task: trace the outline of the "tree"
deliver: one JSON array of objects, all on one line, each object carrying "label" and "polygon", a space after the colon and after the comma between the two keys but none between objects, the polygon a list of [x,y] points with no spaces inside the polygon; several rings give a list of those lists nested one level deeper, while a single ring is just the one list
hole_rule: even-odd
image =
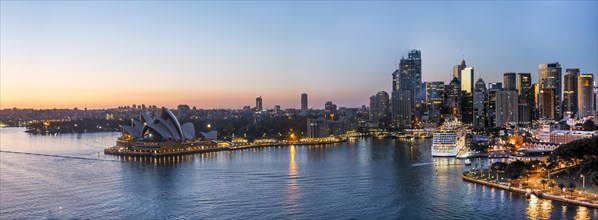
[{"label": "tree", "polygon": [[549,188],[551,188],[555,186],[557,184],[555,182],[551,181],[549,184]]},{"label": "tree", "polygon": [[571,192],[571,196],[572,196],[574,191],[576,187],[575,183],[571,182],[570,182],[568,186],[568,190]]},{"label": "tree", "polygon": [[558,186],[560,189],[562,194],[564,187],[565,189],[565,184],[563,183],[559,183]]},{"label": "tree", "polygon": [[517,160],[517,161],[512,162],[506,167],[506,171],[507,177],[511,179],[511,180],[515,180],[519,178],[520,176],[524,175],[526,171],[525,165],[526,164],[522,161]]},{"label": "tree", "polygon": [[546,179],[542,178],[541,181],[540,181],[543,186],[543,190],[545,190],[545,185],[548,181]]},{"label": "tree", "polygon": [[503,172],[505,171],[508,165],[507,163],[501,162],[496,162],[492,164],[491,167],[492,170]]},{"label": "tree", "polygon": [[582,125],[584,131],[593,131],[594,129],[594,122],[591,120],[586,120]]}]

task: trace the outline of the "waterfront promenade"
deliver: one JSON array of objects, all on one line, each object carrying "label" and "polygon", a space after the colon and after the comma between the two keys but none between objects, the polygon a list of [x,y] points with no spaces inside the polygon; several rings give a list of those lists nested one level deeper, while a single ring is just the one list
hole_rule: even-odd
[{"label": "waterfront promenade", "polygon": [[251,143],[237,144],[220,146],[210,147],[193,147],[176,149],[156,150],[131,150],[116,146],[108,147],[103,150],[105,154],[124,156],[151,157],[162,157],[182,155],[201,153],[221,151],[226,151],[247,149],[256,148],[279,146],[302,145],[322,145],[339,143],[348,140],[345,136],[344,138],[330,138],[317,140],[297,141],[277,141],[273,142]]},{"label": "waterfront promenade", "polygon": [[463,172],[462,177],[463,180],[474,183],[519,193],[529,195],[533,194],[538,197],[541,198],[559,201],[572,204],[598,209],[598,195],[578,190],[573,193],[571,193],[553,189],[553,187],[549,187],[546,189],[545,187],[534,182],[536,178],[532,178],[528,180],[528,186],[516,186],[512,185],[507,182],[498,180],[495,177],[487,178],[491,175],[484,175],[476,175],[479,174],[488,172],[488,170],[483,170],[479,171],[469,171]]}]

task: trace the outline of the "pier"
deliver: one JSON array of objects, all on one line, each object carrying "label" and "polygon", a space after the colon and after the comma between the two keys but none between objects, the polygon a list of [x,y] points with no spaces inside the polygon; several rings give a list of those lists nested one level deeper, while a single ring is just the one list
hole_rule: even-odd
[{"label": "pier", "polygon": [[322,145],[339,143],[347,140],[347,138],[338,138],[333,140],[329,139],[323,140],[301,141],[283,141],[263,143],[255,143],[235,145],[209,147],[205,146],[199,147],[193,147],[174,149],[152,150],[134,150],[118,146],[109,147],[104,149],[104,154],[124,156],[149,157],[163,157],[183,155],[201,153],[223,151],[237,150],[268,147],[298,145]]}]

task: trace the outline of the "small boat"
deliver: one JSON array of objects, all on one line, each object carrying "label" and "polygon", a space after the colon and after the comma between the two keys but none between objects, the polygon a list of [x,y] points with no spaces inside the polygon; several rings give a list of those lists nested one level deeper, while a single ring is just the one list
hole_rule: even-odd
[{"label": "small boat", "polygon": [[471,165],[471,161],[468,159],[466,159],[464,163],[466,166],[470,166]]}]

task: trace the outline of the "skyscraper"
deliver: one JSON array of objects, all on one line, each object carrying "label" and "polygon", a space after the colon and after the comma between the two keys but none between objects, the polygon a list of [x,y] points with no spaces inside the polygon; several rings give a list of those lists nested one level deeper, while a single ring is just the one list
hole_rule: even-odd
[{"label": "skyscraper", "polygon": [[411,128],[413,119],[411,111],[413,102],[412,98],[413,96],[409,90],[401,90],[392,92],[393,104],[392,108],[393,114],[392,120],[395,127],[402,128]]},{"label": "skyscraper", "polygon": [[473,105],[473,89],[474,81],[473,83],[474,71],[474,67],[466,67],[461,72],[461,91],[460,100],[461,112],[460,110],[461,116],[461,121],[465,124],[473,124],[474,120]]},{"label": "skyscraper", "polygon": [[468,93],[472,93],[473,92],[474,80],[474,68],[472,67],[467,67],[469,68],[464,68],[461,72],[461,77],[460,81],[461,83],[461,90]]},{"label": "skyscraper", "polygon": [[256,98],[256,111],[262,111],[263,109],[262,101],[262,97],[260,96]]},{"label": "skyscraper", "polygon": [[492,127],[497,127],[496,120],[496,102],[497,92],[501,91],[502,89],[502,83],[489,83],[487,102],[488,103],[486,111],[487,126]]},{"label": "skyscraper", "polygon": [[306,93],[302,93],[301,96],[301,110],[304,111],[308,110],[308,95]]},{"label": "skyscraper", "polygon": [[538,101],[538,107],[539,119],[547,119],[554,120],[557,116],[556,105],[555,100],[556,92],[554,88],[544,88],[546,89],[541,89],[539,90]]},{"label": "skyscraper", "polygon": [[429,115],[431,121],[437,122],[442,112],[445,105],[444,101],[444,97],[445,87],[444,82],[440,81],[434,82],[425,82],[426,88],[426,108],[428,109]]},{"label": "skyscraper", "polygon": [[337,105],[330,101],[327,101],[325,104],[325,112],[328,114],[335,114],[337,110]]},{"label": "skyscraper", "polygon": [[[393,126],[399,126],[399,118],[405,119],[405,113],[418,119],[421,113],[420,109],[424,104],[416,102],[418,99],[421,103],[423,99],[419,97],[422,88],[421,83],[421,51],[413,50],[409,52],[408,60],[403,58],[400,60],[399,67],[393,74],[393,91],[391,94],[392,116]],[[411,97],[407,99],[405,97],[401,98],[398,96],[404,96],[408,93]],[[398,109],[405,110],[405,107],[409,107],[408,112],[402,112]],[[407,100],[411,101],[408,103],[399,103]],[[409,90],[409,93],[405,92]]]},{"label": "skyscraper", "polygon": [[516,91],[503,90],[496,93],[496,123],[497,127],[501,127],[510,122],[518,123],[518,96]]},{"label": "skyscraper", "polygon": [[370,120],[374,122],[377,122],[379,126],[384,127],[388,126],[388,125],[390,117],[389,107],[390,109],[389,102],[389,94],[384,91],[380,91],[374,96],[370,97]]},{"label": "skyscraper", "polygon": [[580,73],[579,69],[573,68],[566,69],[564,77],[564,81],[563,102],[563,109],[564,113],[573,116],[577,115],[578,107],[578,83],[579,73]]},{"label": "skyscraper", "polygon": [[443,113],[453,115],[457,115],[460,110],[459,107],[460,95],[461,91],[460,86],[460,82],[458,78],[457,77],[453,77],[453,78],[449,83],[449,84],[445,86],[446,106],[446,111]]},{"label": "skyscraper", "polygon": [[473,100],[474,120],[473,124],[475,128],[480,128],[485,127],[486,121],[486,115],[487,95],[487,91],[485,83],[480,77],[476,82],[474,88]]},{"label": "skyscraper", "polygon": [[370,101],[369,116],[369,120],[372,122],[378,122],[378,112],[377,99],[376,95],[374,95],[370,97]]},{"label": "skyscraper", "polygon": [[539,97],[540,91],[539,86],[537,83],[533,83],[530,90],[530,101],[529,105],[531,114],[530,117],[530,121],[534,121],[539,119],[539,108],[538,110]]},{"label": "skyscraper", "polygon": [[414,98],[415,104],[414,108],[416,117],[421,118],[422,115],[425,108],[426,90],[424,83],[422,81],[422,66],[421,51],[413,49],[408,52],[408,59],[413,60],[413,64],[415,91]]},{"label": "skyscraper", "polygon": [[593,74],[582,74],[579,76],[578,83],[578,115],[580,118],[583,117],[590,116],[594,115],[594,108],[595,110],[594,103],[594,79]]},{"label": "skyscraper", "polygon": [[518,109],[519,117],[518,115],[519,122],[526,123],[531,122],[531,98],[532,94],[531,87],[532,86],[531,79],[531,73],[517,73],[517,85],[518,99],[519,111]]},{"label": "skyscraper", "polygon": [[514,91],[518,88],[517,87],[516,73],[512,72],[506,72],[508,73],[504,73],[503,80],[503,84],[504,90],[509,90]]},{"label": "skyscraper", "polygon": [[453,78],[457,78],[457,79],[461,80],[461,72],[466,66],[465,60],[462,60],[460,64],[453,67]]},{"label": "skyscraper", "polygon": [[[540,88],[540,92],[544,91],[544,96],[540,100],[539,105],[542,104],[554,103],[550,111],[554,111],[554,114],[545,114],[548,107],[544,106],[538,106],[541,111],[541,116],[548,117],[546,116],[554,115],[548,119],[557,120],[561,119],[563,114],[562,109],[562,80],[561,67],[559,63],[555,62],[556,63],[539,64],[539,79],[538,83]],[[553,96],[548,97],[545,95],[553,93]],[[548,100],[549,97],[555,100]],[[552,92],[547,90],[552,89]]]}]

